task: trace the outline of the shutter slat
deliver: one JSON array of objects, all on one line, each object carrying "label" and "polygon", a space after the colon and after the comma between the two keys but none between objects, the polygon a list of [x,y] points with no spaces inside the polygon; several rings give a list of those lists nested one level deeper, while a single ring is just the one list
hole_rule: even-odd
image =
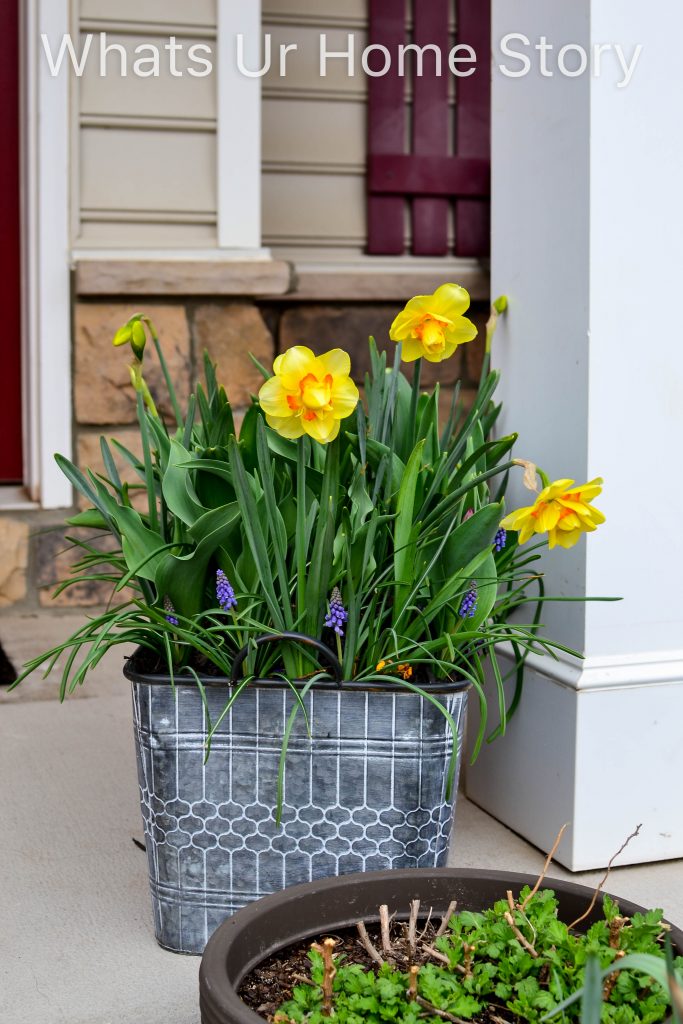
[{"label": "shutter slat", "polygon": [[[491,86],[490,58],[491,46],[491,13],[489,0],[457,0],[457,23],[458,41],[472,46],[478,57],[475,74],[458,80],[456,111],[456,151],[460,157],[490,159],[490,120]],[[455,253],[462,257],[475,257],[488,255],[490,248],[490,204],[489,200],[457,199],[455,206]]]},{"label": "shutter slat", "polygon": [[[398,45],[405,43],[405,0],[369,0],[369,42],[385,45],[393,55],[391,68],[386,75],[369,79],[368,114],[369,154],[403,153],[405,133],[405,104],[404,81],[399,75],[395,56]],[[368,194],[368,254],[399,255],[404,253],[404,199],[397,197]],[[371,61],[371,67],[378,65]]]},{"label": "shutter slat", "polygon": [[371,156],[368,165],[368,184],[374,194],[387,194],[403,196],[449,196],[456,195],[487,198],[489,194],[490,165],[487,159],[476,158],[405,155],[397,153]]},{"label": "shutter slat", "polygon": [[[414,78],[413,135],[413,153],[423,156],[448,156],[448,68],[441,67],[441,77],[434,74],[433,53],[427,52],[424,59],[423,74]],[[412,205],[412,250],[414,255],[444,256],[448,251],[448,200],[437,198],[415,198]],[[447,47],[443,45],[448,38],[449,0],[430,0],[430,3],[414,3],[414,42],[419,46],[435,44],[440,47],[445,63]]]}]

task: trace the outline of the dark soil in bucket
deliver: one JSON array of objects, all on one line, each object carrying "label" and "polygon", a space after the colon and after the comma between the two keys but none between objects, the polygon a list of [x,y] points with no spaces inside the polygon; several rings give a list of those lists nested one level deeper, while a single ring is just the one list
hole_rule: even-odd
[{"label": "dark soil in bucket", "polygon": [[[141,646],[131,657],[129,665],[131,671],[145,677],[166,679],[168,673],[168,664],[165,655]],[[226,682],[225,678],[220,669],[206,657],[194,651],[190,654],[189,667],[195,670],[203,680],[218,684]],[[412,684],[427,687],[444,680],[436,680],[430,675],[425,666],[417,665],[410,680]],[[278,678],[285,670],[284,662],[271,666],[268,676]],[[187,673],[183,674],[182,670],[178,670],[174,681],[194,684],[194,677]],[[323,630],[324,640],[334,643],[334,632]],[[309,677],[320,671],[319,666],[311,660]],[[396,686],[402,681],[397,677]],[[368,687],[373,688],[371,682]]]}]

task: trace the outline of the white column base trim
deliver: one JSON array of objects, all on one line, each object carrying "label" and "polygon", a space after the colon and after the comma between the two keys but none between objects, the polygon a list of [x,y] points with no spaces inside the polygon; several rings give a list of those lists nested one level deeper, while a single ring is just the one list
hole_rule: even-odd
[{"label": "white column base trim", "polygon": [[[475,764],[466,770],[467,797],[547,853],[564,822],[571,823],[555,858],[572,872],[603,867],[636,826],[642,824],[641,833],[619,857],[619,865],[683,858],[683,800],[680,781],[683,773],[683,663],[679,653],[589,659],[581,671],[580,664],[535,657],[527,665],[523,699],[504,736],[485,746]],[[469,726],[469,745],[471,749],[477,726],[475,707]],[[488,702],[492,713],[497,704],[493,698]],[[498,723],[490,720],[487,733]]]},{"label": "white column base trim", "polygon": [[[556,659],[548,655],[530,654],[527,659],[527,669],[531,669],[559,684],[578,690],[587,691],[617,687],[626,687],[683,681],[683,649],[675,650],[644,652],[606,656],[591,656],[579,659],[561,651],[556,653]],[[498,656],[506,662],[515,661],[515,656],[509,644],[502,644],[496,647]]]}]

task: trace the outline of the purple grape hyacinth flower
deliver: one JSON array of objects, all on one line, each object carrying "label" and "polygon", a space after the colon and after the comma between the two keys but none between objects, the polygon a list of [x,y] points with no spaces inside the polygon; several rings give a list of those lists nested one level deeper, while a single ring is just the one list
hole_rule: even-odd
[{"label": "purple grape hyacinth flower", "polygon": [[175,614],[175,609],[171,601],[168,597],[165,597],[163,603],[164,609],[167,613],[166,616],[166,621],[174,627],[179,627],[179,621]]},{"label": "purple grape hyacinth flower", "polygon": [[461,618],[473,618],[477,607],[477,587],[476,582],[472,581],[467,592],[464,596],[458,613]]},{"label": "purple grape hyacinth flower", "polygon": [[228,579],[223,570],[218,569],[216,573],[216,595],[220,608],[224,611],[228,611],[237,607],[237,600],[233,589]]},{"label": "purple grape hyacinth flower", "polygon": [[494,549],[496,553],[500,552],[504,549],[506,545],[507,535],[507,531],[501,527],[497,532],[494,541]]},{"label": "purple grape hyacinth flower", "polygon": [[325,619],[325,626],[329,628],[333,628],[336,634],[341,637],[344,636],[343,626],[348,621],[348,615],[344,607],[342,600],[341,593],[337,586],[333,590],[330,598],[329,611]]}]

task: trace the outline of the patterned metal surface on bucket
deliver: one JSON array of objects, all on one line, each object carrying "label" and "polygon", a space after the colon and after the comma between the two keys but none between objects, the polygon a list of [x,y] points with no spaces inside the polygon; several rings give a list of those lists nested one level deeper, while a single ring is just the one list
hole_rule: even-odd
[{"label": "patterned metal surface on bucket", "polygon": [[[453,743],[450,729],[441,711],[418,695],[406,691],[312,690],[304,697],[313,737],[309,739],[301,712],[293,728],[286,761],[282,825],[277,827],[274,814],[281,740],[295,698],[282,687],[248,687],[239,697],[213,737],[210,757],[204,764],[205,721],[200,694],[195,686],[132,683],[140,791],[157,941],[167,949],[200,954],[212,933],[225,917],[264,895],[292,885],[333,875],[390,868],[445,866],[456,794],[446,799],[446,776]],[[456,722],[461,746],[466,690],[438,695]],[[218,718],[230,694],[228,687],[211,687],[205,690],[212,722]]]}]

